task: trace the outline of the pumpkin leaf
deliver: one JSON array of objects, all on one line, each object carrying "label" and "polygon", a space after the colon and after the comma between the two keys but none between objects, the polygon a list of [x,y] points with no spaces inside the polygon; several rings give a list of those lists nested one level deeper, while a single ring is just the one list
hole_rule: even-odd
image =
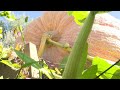
[{"label": "pumpkin leaf", "polygon": [[111,79],[120,79],[120,70],[116,70]]},{"label": "pumpkin leaf", "polygon": [[94,79],[96,77],[97,69],[98,71],[97,65],[94,65],[92,66],[86,70],[85,71],[82,75],[81,79]]},{"label": "pumpkin leaf", "polygon": [[71,12],[73,14],[71,15],[75,17],[74,18],[75,22],[79,25],[82,25],[87,17],[89,13],[89,11],[75,11]]},{"label": "pumpkin leaf", "polygon": [[[108,63],[105,59],[97,57],[95,57],[92,62],[92,65],[97,65],[98,66],[98,70],[97,75],[101,74],[102,72],[109,68],[112,64]],[[115,65],[107,71],[102,75],[100,76],[101,80],[102,78],[107,79],[111,79],[113,75],[116,71],[117,70],[119,70],[120,68],[120,67],[119,67],[116,65]]]}]

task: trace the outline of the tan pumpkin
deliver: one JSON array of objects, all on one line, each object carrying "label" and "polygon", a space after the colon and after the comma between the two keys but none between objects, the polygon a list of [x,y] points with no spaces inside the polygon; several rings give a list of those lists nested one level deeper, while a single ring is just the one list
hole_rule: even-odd
[{"label": "tan pumpkin", "polygon": [[[77,25],[74,21],[74,20],[73,16],[68,16],[67,12],[65,11],[46,11],[43,16],[39,17],[31,22],[24,30],[24,35],[26,43],[30,42],[34,43],[37,47],[37,49],[39,49],[41,38],[44,33],[48,32],[52,32],[52,40],[62,43],[69,43],[71,47],[72,47],[79,32],[81,28],[81,26]],[[108,14],[100,14],[96,15],[96,16],[94,24],[88,40],[89,45],[88,54],[92,56],[97,56],[113,61],[119,60],[117,59],[120,58],[120,29],[120,21]],[[61,60],[67,55],[69,55],[69,53],[63,49],[59,47],[52,45],[47,45],[44,52],[42,56],[45,61],[50,65],[58,66]],[[16,39],[16,43],[22,43],[21,37],[19,37]]]}]

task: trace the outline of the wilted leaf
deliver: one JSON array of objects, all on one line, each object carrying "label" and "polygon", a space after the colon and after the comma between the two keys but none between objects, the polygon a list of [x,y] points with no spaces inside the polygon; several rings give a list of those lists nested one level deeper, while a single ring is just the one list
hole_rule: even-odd
[{"label": "wilted leaf", "polygon": [[57,69],[59,68],[55,68],[55,72],[56,70],[57,74],[61,74],[61,72]]},{"label": "wilted leaf", "polygon": [[53,77],[49,70],[45,68],[41,68],[40,71],[44,74],[50,79],[53,79]]},{"label": "wilted leaf", "polygon": [[19,51],[20,49],[21,51],[22,45],[18,44],[17,44],[15,48],[15,50]]},{"label": "wilted leaf", "polygon": [[82,76],[81,79],[94,79],[96,77],[97,69],[98,71],[97,65],[94,65],[92,66],[85,71]]}]

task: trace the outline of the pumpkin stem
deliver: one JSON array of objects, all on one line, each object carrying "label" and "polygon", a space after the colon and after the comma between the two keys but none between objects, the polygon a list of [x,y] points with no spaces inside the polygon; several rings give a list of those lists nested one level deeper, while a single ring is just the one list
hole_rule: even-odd
[{"label": "pumpkin stem", "polygon": [[[44,33],[42,36],[40,46],[38,52],[38,57],[41,57],[44,51],[46,44],[46,42],[48,42],[52,44],[65,49],[66,51],[71,52],[72,49],[68,43],[64,43],[64,44],[57,42],[51,39],[51,35],[48,33]],[[90,61],[92,61],[94,57],[93,57],[89,55],[87,55],[87,59]]]},{"label": "pumpkin stem", "polygon": [[[63,48],[69,52],[71,52],[72,48],[70,47],[68,43],[62,44],[58,42],[53,41],[52,39],[48,38],[47,41],[52,44],[57,46]],[[89,55],[87,55],[87,59],[90,61],[92,61],[94,57],[93,57]]]},{"label": "pumpkin stem", "polygon": [[49,39],[49,35],[46,33],[45,32],[42,36],[39,49],[38,52],[38,57],[41,57],[44,51],[46,45],[46,41],[48,37]]}]

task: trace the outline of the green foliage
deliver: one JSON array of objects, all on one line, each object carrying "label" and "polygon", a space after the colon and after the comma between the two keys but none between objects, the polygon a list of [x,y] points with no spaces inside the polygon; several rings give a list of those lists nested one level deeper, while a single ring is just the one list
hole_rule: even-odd
[{"label": "green foliage", "polygon": [[[93,11],[91,11],[88,16],[87,19],[86,19],[84,24],[82,28],[79,33],[74,45],[73,46],[72,50],[68,58],[68,60],[63,73],[63,78],[66,79],[73,79],[78,78],[78,70],[81,66],[81,70],[79,74],[80,76],[80,74],[83,69],[83,66],[85,65],[81,65],[84,64],[85,64],[84,61],[85,57],[84,57],[85,55],[83,55],[84,51],[87,41],[87,39],[91,31],[92,26],[94,21],[95,15]],[[82,63],[83,64],[79,64],[81,63]],[[83,60],[83,56],[84,58]]]},{"label": "green foliage", "polygon": [[92,66],[83,72],[81,79],[94,79],[96,76],[96,74],[98,70],[97,65],[94,65]]},{"label": "green foliage", "polygon": [[73,15],[71,14],[75,11],[68,11],[68,15]]},{"label": "green foliage", "polygon": [[1,42],[0,44],[0,54],[1,54],[3,50],[3,46]]},{"label": "green foliage", "polygon": [[0,34],[2,34],[2,27],[0,27]]},{"label": "green foliage", "polygon": [[116,70],[113,75],[111,79],[120,79],[120,70]]},{"label": "green foliage", "polygon": [[1,60],[0,63],[2,63],[10,67],[14,70],[16,70],[20,69],[21,66],[18,64],[13,64],[11,61],[7,60]]},{"label": "green foliage", "polygon": [[[92,27],[95,15],[95,14],[99,14],[107,12],[110,12],[108,11],[91,11],[91,16],[87,16],[90,15],[89,11],[68,11],[68,15],[72,15],[74,17],[75,21],[78,25],[83,25],[83,27],[79,35],[77,41],[76,39],[76,44],[74,44],[72,51],[69,56],[67,56],[63,59],[58,70],[57,68],[51,69],[50,69],[44,60],[39,62],[37,62],[33,59],[21,52],[16,50],[15,51],[18,56],[21,60],[25,62],[23,65],[22,65],[15,63],[11,63],[13,62],[9,60],[10,55],[8,55],[8,53],[10,50],[11,49],[4,48],[3,44],[0,44],[0,63],[2,63],[8,66],[14,70],[19,70],[19,69],[28,67],[32,66],[39,70],[40,71],[39,74],[41,79],[43,79],[43,75],[45,75],[50,79],[59,79],[63,78],[63,79],[69,78],[70,79],[74,78],[85,79],[93,79],[97,76],[99,75],[111,66],[112,64],[109,63],[103,59],[98,57],[95,57],[92,62],[92,66],[86,70],[84,70],[84,66],[86,61],[87,55],[87,49],[88,47],[86,43],[88,36]],[[28,16],[26,16],[18,18],[10,11],[4,11],[0,12],[0,14],[1,18],[2,16],[6,18],[9,22],[10,27],[7,29],[15,31],[11,34],[16,34],[19,32],[21,32],[23,39],[24,42],[24,37],[22,33],[24,28],[24,26],[28,21]],[[120,79],[120,63],[111,68],[98,78],[103,79]],[[0,23],[0,38],[2,38],[3,37],[4,27],[3,23]],[[19,78],[25,78],[25,76],[24,75]],[[60,69],[64,70],[63,71],[63,73],[59,70]],[[1,76],[0,79],[3,79],[3,76]],[[63,77],[61,75],[63,74]],[[20,74],[22,75],[21,72]]]},{"label": "green foliage", "polygon": [[0,28],[0,40],[3,36],[2,35],[2,31],[3,31],[1,26]]},{"label": "green foliage", "polygon": [[[1,59],[0,63],[2,63],[10,67],[15,70],[18,70],[21,66],[19,64],[13,63],[8,59],[10,56],[9,54],[11,50],[11,48],[4,48],[2,44],[0,44],[0,61]],[[6,59],[7,60],[2,60],[2,59]]]},{"label": "green foliage", "polygon": [[68,15],[70,15],[74,16],[74,18],[75,22],[79,25],[82,25],[87,17],[89,13],[89,11],[68,11]]},{"label": "green foliage", "polygon": [[39,70],[40,72],[40,76],[41,76],[40,78],[42,78],[42,76],[41,75],[44,74],[50,79],[56,78],[58,78],[56,79],[61,78],[61,76],[56,74],[53,69],[51,74],[51,69],[49,69],[47,64],[44,62],[43,64],[41,61],[39,65],[39,62],[37,62],[33,59],[23,53],[19,51],[15,50],[15,51],[19,58],[20,58],[26,63],[22,65],[23,68],[26,67],[32,66]]},{"label": "green foliage", "polygon": [[4,16],[5,18],[6,19],[10,21],[12,21],[16,20],[16,18],[14,14],[12,13],[10,12],[12,11],[2,11],[1,13],[0,11],[0,16]]},{"label": "green foliage", "polygon": [[[104,59],[97,57],[95,57],[92,62],[92,65],[97,65],[98,66],[98,70],[97,75],[101,74],[101,73],[111,66],[112,64],[109,63]],[[118,70],[120,70],[120,67],[119,67],[116,65],[114,66],[105,73],[99,77],[102,79],[111,79],[114,73]]]},{"label": "green foliage", "polygon": [[25,17],[25,22],[28,22],[28,17],[29,16]]},{"label": "green foliage", "polygon": [[[38,62],[36,62],[34,59],[31,58],[27,55],[19,51],[15,50],[16,53],[20,59],[21,58],[25,63],[29,65],[29,63],[33,63],[32,66],[38,69],[41,69],[42,67],[41,65],[40,66]],[[34,63],[33,62],[34,62]]]}]

